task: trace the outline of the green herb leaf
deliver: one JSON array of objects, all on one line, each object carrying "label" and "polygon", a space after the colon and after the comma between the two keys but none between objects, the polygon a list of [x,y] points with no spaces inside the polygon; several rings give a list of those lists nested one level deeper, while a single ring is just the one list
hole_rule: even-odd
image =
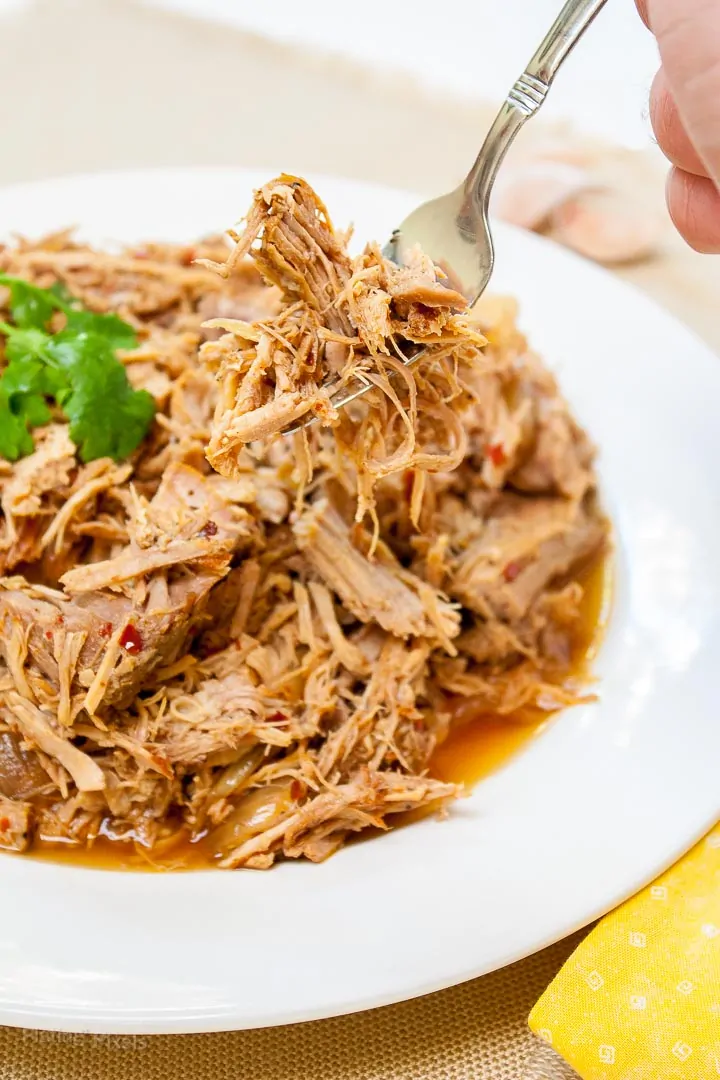
[{"label": "green herb leaf", "polygon": [[8,364],[32,358],[43,361],[45,348],[52,339],[50,335],[38,329],[33,328],[19,329],[0,322],[0,329],[8,335],[5,350],[5,354]]},{"label": "green herb leaf", "polygon": [[135,391],[129,382],[124,366],[117,360],[107,338],[91,333],[72,335],[66,329],[53,340],[49,353],[58,371],[66,381],[67,387],[55,396],[70,421],[70,437],[78,446],[81,459],[85,462],[108,456],[119,461],[129,456],[144,438],[155,414],[155,403],[148,391]]},{"label": "green herb leaf", "polygon": [[135,348],[138,343],[137,337],[132,327],[115,314],[99,314],[82,310],[69,310],[67,314],[67,325],[64,333],[79,333],[94,334],[106,339],[113,349],[129,350]]},{"label": "green herb leaf", "polygon": [[95,333],[108,339],[114,348],[131,349],[137,346],[137,336],[132,327],[114,313],[101,314],[85,310],[69,292],[63,282],[57,282],[49,289],[42,289],[16,277],[0,273],[0,285],[6,285],[10,290],[10,310],[17,327],[44,330],[54,312],[59,310],[65,313],[67,320],[67,329],[75,333]]},{"label": "green herb leaf", "polygon": [[21,328],[33,328],[44,330],[55,311],[63,308],[62,301],[49,290],[41,289],[20,278],[0,273],[0,284],[8,287],[10,291],[10,309],[14,322]]},{"label": "green herb leaf", "polygon": [[78,445],[81,461],[88,462],[105,456],[119,462],[130,456],[144,438],[155,413],[155,402],[150,393],[145,390],[125,392],[118,379],[110,379],[102,396],[88,393],[87,387],[83,387],[68,398],[63,408],[70,420],[70,437]]},{"label": "green herb leaf", "polygon": [[56,282],[50,291],[57,299],[66,315],[67,320],[66,329],[72,333],[81,333],[96,334],[106,338],[113,348],[127,350],[135,348],[138,343],[137,335],[131,326],[114,313],[97,313],[83,309],[79,303],[69,292],[62,282]]},{"label": "green herb leaf", "polygon": [[35,446],[25,418],[14,413],[6,396],[0,385],[0,456],[10,461],[16,461],[21,457],[32,453]]},{"label": "green herb leaf", "polygon": [[44,397],[28,394],[16,399],[11,406],[18,416],[24,419],[27,427],[32,428],[47,425],[52,419],[52,413]]},{"label": "green herb leaf", "polygon": [[8,364],[0,379],[0,390],[13,414],[25,420],[30,427],[40,426],[49,422],[52,415],[45,399],[57,395],[67,384],[62,373],[48,364],[48,346],[54,339],[49,335],[37,329],[17,329],[1,323],[0,328],[8,334],[5,352]]},{"label": "green herb leaf", "polygon": [[[54,399],[70,421],[70,436],[79,448],[79,457],[85,462],[108,456],[120,461],[131,454],[146,435],[155,413],[155,403],[149,392],[133,390],[124,367],[115,354],[115,349],[132,349],[138,344],[134,329],[116,315],[84,311],[60,282],[48,290],[39,289],[23,280],[0,274],[0,283],[10,287],[10,308],[17,327],[0,321],[0,333],[6,334],[5,353],[7,365],[0,379],[0,456],[13,460],[33,450],[33,440],[27,428],[45,424],[52,418],[47,399]],[[55,310],[63,310],[67,323],[60,333],[50,334],[45,330]]]},{"label": "green herb leaf", "polygon": [[0,381],[0,386],[14,409],[17,413],[16,399],[30,395],[41,396],[56,396],[68,385],[62,372],[48,364],[45,359],[28,353],[13,360],[5,370]]},{"label": "green herb leaf", "polygon": [[61,307],[65,310],[72,305],[77,305],[78,301],[73,296],[68,289],[64,282],[57,280],[48,290],[60,303]]}]

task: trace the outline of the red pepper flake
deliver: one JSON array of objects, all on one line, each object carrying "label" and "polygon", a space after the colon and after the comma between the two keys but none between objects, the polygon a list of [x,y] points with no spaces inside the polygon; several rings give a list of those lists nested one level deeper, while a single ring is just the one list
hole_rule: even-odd
[{"label": "red pepper flake", "polygon": [[494,466],[499,467],[503,465],[507,461],[504,447],[499,443],[495,443],[487,446],[486,451],[488,457]]},{"label": "red pepper flake", "polygon": [[276,723],[287,719],[287,715],[280,711],[276,711],[267,717],[267,722]]},{"label": "red pepper flake", "polygon": [[212,520],[208,520],[207,522],[200,531],[201,536],[208,539],[215,536],[218,532],[218,525]]},{"label": "red pepper flake", "polygon": [[111,622],[105,622],[99,629],[98,633],[101,638],[109,638],[112,634],[113,630],[113,626]]},{"label": "red pepper flake", "polygon": [[505,567],[503,571],[503,576],[506,582],[510,583],[516,580],[520,573],[522,568],[519,562],[510,562]]},{"label": "red pepper flake", "polygon": [[56,625],[60,626],[64,626],[65,622],[65,620],[64,616],[60,615],[57,615],[55,621]]},{"label": "red pepper flake", "polygon": [[307,792],[307,787],[305,783],[298,779],[294,779],[291,784],[290,789],[290,795],[294,802],[298,802],[304,798]]},{"label": "red pepper flake", "polygon": [[0,832],[9,831],[10,827],[10,821],[7,817],[3,817],[0,821]]},{"label": "red pepper flake", "polygon": [[414,721],[413,727],[416,731],[420,732],[424,731],[426,726],[424,721],[419,718]]},{"label": "red pepper flake", "polygon": [[122,632],[119,642],[120,646],[130,655],[136,655],[141,652],[144,646],[143,640],[141,634],[133,624],[129,623]]},{"label": "red pepper flake", "polygon": [[302,363],[305,370],[311,373],[317,369],[318,359],[318,350],[316,344],[313,344],[309,353]]},{"label": "red pepper flake", "polygon": [[52,641],[54,636],[52,631],[47,629],[44,633],[45,638],[49,641]]}]

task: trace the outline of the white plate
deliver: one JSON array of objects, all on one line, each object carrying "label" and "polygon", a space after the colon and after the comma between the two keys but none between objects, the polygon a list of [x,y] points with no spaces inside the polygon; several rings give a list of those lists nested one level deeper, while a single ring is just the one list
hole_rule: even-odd
[{"label": "white plate", "polygon": [[[365,1009],[446,987],[521,958],[587,923],[641,887],[684,851],[720,814],[720,725],[717,719],[717,671],[720,660],[720,496],[718,491],[720,363],[693,335],[635,291],[545,241],[498,226],[499,261],[494,287],[520,296],[523,326],[559,375],[572,404],[602,449],[602,479],[619,538],[619,581],[611,630],[599,661],[601,703],[568,711],[528,750],[454,808],[448,822],[429,821],[344,850],[323,865],[283,864],[269,873],[122,874],[56,866],[23,858],[0,857],[0,1024],[99,1032],[187,1032],[272,1025]],[[92,240],[186,239],[230,225],[248,205],[252,188],[273,174],[234,170],[170,170],[65,179],[0,191],[0,232],[19,230],[31,235],[75,221]],[[358,238],[384,238],[416,201],[411,195],[334,179],[314,179],[338,223],[356,222]]]}]

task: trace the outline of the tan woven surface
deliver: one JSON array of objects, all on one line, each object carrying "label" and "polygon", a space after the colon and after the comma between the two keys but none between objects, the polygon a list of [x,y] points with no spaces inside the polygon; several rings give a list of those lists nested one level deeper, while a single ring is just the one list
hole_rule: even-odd
[{"label": "tan woven surface", "polygon": [[[379,80],[338,61],[304,56],[231,31],[150,12],[127,0],[42,0],[28,12],[0,23],[0,67],[5,85],[24,87],[22,108],[14,107],[6,95],[0,104],[3,132],[0,183],[62,173],[147,165],[228,164],[283,166],[296,172],[323,171],[434,192],[454,186],[473,157],[490,111],[425,95],[408,81]],[[545,1046],[534,1042],[527,1029],[527,1013],[570,953],[576,939],[570,939],[503,971],[430,997],[368,1013],[289,1028],[203,1036],[148,1037],[82,1036],[0,1029],[0,1080],[159,1080],[178,1076],[198,1080],[533,1080],[559,1080],[570,1075]],[[624,271],[622,275],[652,293],[720,349],[720,323],[714,313],[720,280],[720,262],[696,257],[669,233],[665,250],[653,262]],[[662,179],[652,158],[607,150],[604,167],[610,179],[662,206]]]}]

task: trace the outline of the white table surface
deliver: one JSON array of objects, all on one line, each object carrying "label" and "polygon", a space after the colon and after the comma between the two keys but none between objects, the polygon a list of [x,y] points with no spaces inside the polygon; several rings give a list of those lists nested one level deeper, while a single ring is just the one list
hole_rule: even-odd
[{"label": "white table surface", "polygon": [[[363,0],[353,5],[339,0],[279,0],[260,4],[246,0],[145,0],[155,6],[219,21],[287,43],[314,47],[344,55],[361,62],[408,73],[424,84],[467,98],[499,100],[525,64],[560,9],[561,0],[455,0],[447,5],[427,0]],[[610,0],[578,51],[570,60],[545,107],[545,114],[570,118],[585,130],[631,147],[645,147],[648,141],[647,100],[650,83],[658,64],[655,42],[640,21],[633,0]]]}]

